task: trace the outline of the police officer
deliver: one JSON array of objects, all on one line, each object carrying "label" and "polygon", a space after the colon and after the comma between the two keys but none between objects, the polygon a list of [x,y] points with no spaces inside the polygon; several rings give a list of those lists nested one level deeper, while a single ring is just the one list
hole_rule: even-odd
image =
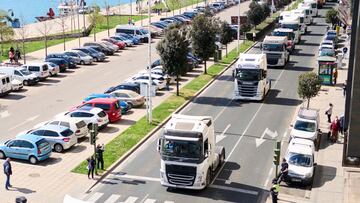
[{"label": "police officer", "polygon": [[278,181],[276,180],[278,179],[273,179],[272,184],[273,182],[273,185],[270,190],[271,195],[272,197],[272,201],[273,203],[277,203],[278,201],[278,197],[280,185]]}]

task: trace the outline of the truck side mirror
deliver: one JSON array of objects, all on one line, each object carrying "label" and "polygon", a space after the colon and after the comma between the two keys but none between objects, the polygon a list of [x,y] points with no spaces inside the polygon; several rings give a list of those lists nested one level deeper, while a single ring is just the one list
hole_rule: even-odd
[{"label": "truck side mirror", "polygon": [[262,42],[259,42],[259,46],[261,50],[263,46],[262,43]]},{"label": "truck side mirror", "polygon": [[161,140],[159,137],[157,144],[157,152],[160,153],[161,147]]}]

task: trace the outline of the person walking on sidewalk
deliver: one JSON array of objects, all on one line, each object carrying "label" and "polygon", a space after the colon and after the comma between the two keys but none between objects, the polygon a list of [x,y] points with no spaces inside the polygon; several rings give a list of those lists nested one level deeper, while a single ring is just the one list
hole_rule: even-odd
[{"label": "person walking on sidewalk", "polygon": [[10,161],[10,158],[7,158],[3,165],[5,175],[6,175],[5,189],[8,190],[10,189],[8,188],[13,186],[10,183],[10,177],[12,174],[12,169]]},{"label": "person walking on sidewalk", "polygon": [[338,139],[338,134],[340,126],[339,127],[340,123],[340,120],[339,122],[337,115],[336,117],[333,121],[330,126],[331,134],[331,140],[334,144]]},{"label": "person walking on sidewalk", "polygon": [[[96,152],[97,164],[97,169],[101,168],[102,169],[100,170],[104,170],[104,166],[103,153],[105,149],[104,144],[100,145],[99,143],[97,146]],[[100,166],[101,164],[101,167]]]},{"label": "person walking on sidewalk", "polygon": [[328,119],[328,123],[331,123],[331,117],[332,113],[333,105],[332,103],[329,103],[329,106],[325,113],[326,114]]},{"label": "person walking on sidewalk", "polygon": [[280,184],[281,181],[285,181],[287,180],[288,170],[289,165],[288,164],[285,158],[282,159],[282,160],[280,172],[277,178],[277,180]]},{"label": "person walking on sidewalk", "polygon": [[347,80],[344,81],[346,82],[344,82],[342,87],[343,91],[343,96],[345,97],[346,96],[346,92]]},{"label": "person walking on sidewalk", "polygon": [[337,81],[338,73],[337,68],[334,68],[334,72],[333,77],[334,75],[334,81],[333,79],[334,83],[333,85],[336,85]]},{"label": "person walking on sidewalk", "polygon": [[91,157],[87,159],[88,165],[87,164],[88,175],[89,180],[90,178],[90,173],[93,180],[94,178],[95,162],[95,160],[93,156],[91,156]]},{"label": "person walking on sidewalk", "polygon": [[280,186],[279,182],[275,179],[274,178],[272,182],[273,184],[273,185],[270,190],[271,195],[272,199],[272,203],[277,203],[278,201],[278,197]]}]

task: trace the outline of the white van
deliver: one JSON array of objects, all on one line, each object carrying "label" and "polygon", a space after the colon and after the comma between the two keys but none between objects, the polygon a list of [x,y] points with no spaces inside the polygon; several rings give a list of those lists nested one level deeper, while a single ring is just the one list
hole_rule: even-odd
[{"label": "white van", "polygon": [[297,11],[298,10],[304,10],[305,17],[304,20],[305,24],[308,25],[312,24],[313,22],[312,12],[311,5],[305,4],[299,4]]},{"label": "white van", "polygon": [[34,73],[40,80],[44,80],[48,77],[50,76],[49,69],[49,68],[46,62],[40,62],[38,63],[31,63],[25,64],[21,67],[27,68],[26,69],[32,73]]},{"label": "white van", "polygon": [[15,79],[22,82],[24,86],[25,85],[31,85],[36,84],[39,80],[39,78],[34,74],[30,72],[26,69],[23,67],[5,66],[0,66],[0,73],[6,74],[10,76],[12,80],[16,80]]},{"label": "white van", "polygon": [[137,26],[133,25],[117,25],[116,28],[115,35],[119,35],[121,33],[129,34],[130,35],[139,37],[141,42],[146,43],[148,42],[149,38],[149,32],[145,29],[142,27]]},{"label": "white van", "polygon": [[12,90],[12,87],[10,77],[6,74],[0,74],[0,94],[1,96],[6,95]]},{"label": "white van", "polygon": [[317,4],[317,0],[304,0],[304,3],[310,5],[312,12],[312,17],[316,17],[318,14]]}]

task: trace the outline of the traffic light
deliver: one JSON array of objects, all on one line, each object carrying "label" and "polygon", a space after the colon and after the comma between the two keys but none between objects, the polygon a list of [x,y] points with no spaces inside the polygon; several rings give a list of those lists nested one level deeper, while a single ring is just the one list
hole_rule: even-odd
[{"label": "traffic light", "polygon": [[93,146],[94,145],[96,141],[96,137],[98,133],[98,124],[94,124],[93,123],[92,128],[90,131],[90,142]]},{"label": "traffic light", "polygon": [[281,146],[281,142],[279,141],[277,141],[276,144],[274,151],[274,153],[273,158],[274,156],[273,162],[275,166],[278,166],[280,163],[280,158]]}]

